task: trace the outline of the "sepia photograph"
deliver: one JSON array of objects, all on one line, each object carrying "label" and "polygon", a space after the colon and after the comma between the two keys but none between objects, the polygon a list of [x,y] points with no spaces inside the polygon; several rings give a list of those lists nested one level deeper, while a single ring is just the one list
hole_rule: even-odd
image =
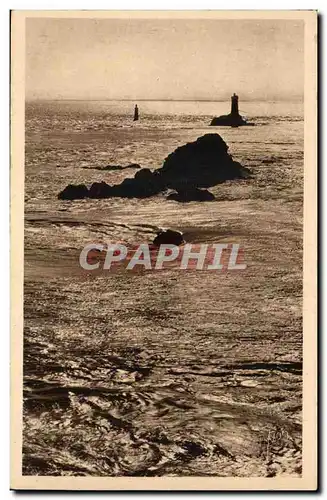
[{"label": "sepia photograph", "polygon": [[13,11],[11,19],[12,45],[11,133],[12,343],[12,489],[119,489],[123,490],[316,489],[316,269],[317,11]]}]

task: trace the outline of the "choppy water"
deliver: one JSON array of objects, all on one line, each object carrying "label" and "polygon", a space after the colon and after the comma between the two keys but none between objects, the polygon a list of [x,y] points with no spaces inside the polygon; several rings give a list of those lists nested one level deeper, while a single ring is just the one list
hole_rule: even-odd
[{"label": "choppy water", "polygon": [[[141,121],[132,123],[134,102],[47,101],[26,103],[25,220],[25,361],[26,410],[24,438],[25,474],[122,475],[174,475],[269,476],[301,473],[302,245],[303,141],[303,107],[301,103],[261,102],[241,102],[240,110],[257,127],[225,128],[208,126],[213,116],[229,112],[229,102],[139,102]],[[253,179],[222,184],[211,189],[217,198],[215,202],[180,204],[165,199],[163,195],[143,200],[122,199],[59,201],[57,195],[69,182],[90,184],[101,179],[113,185],[135,172],[102,172],[92,167],[135,163],[151,168],[161,167],[164,158],[178,146],[210,132],[219,133],[228,144],[233,157],[251,170]],[[133,243],[151,241],[159,226],[177,228],[187,233],[189,241],[208,243],[230,241],[244,245],[248,267],[243,273],[218,275],[211,272],[166,271],[161,273],[84,276],[78,270],[78,253],[90,241],[124,241]]]}]

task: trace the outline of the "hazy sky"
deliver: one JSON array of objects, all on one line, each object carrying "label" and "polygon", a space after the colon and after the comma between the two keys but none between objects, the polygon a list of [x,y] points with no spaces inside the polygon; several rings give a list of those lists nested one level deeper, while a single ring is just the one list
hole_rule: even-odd
[{"label": "hazy sky", "polygon": [[245,99],[295,99],[303,96],[304,62],[303,58],[304,42],[304,27],[302,21],[288,20],[238,20],[114,19],[54,19],[36,18],[26,20],[26,98],[121,99],[225,99],[235,92]]}]

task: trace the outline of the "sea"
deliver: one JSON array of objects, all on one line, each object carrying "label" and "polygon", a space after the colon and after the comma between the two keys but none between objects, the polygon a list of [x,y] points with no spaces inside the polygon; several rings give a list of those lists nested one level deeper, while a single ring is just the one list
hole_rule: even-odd
[{"label": "sea", "polygon": [[[304,118],[302,101],[240,101],[240,112],[254,127],[210,127],[212,117],[230,112],[229,101],[122,101],[38,100],[25,102],[25,222],[24,359],[25,402],[23,474],[104,476],[258,476],[301,475],[302,345],[302,259]],[[103,180],[112,185],[134,175],[136,170],[100,171],[109,164],[125,166],[135,163],[150,169],[160,168],[169,153],[207,133],[220,133],[234,159],[252,171],[250,179],[225,182],[209,189],[215,196],[215,201],[183,203],[167,200],[165,193],[146,199],[58,200],[58,193],[69,184],[90,184]],[[122,241],[131,244],[151,242],[160,228],[181,230],[189,243],[238,243],[243,247],[247,270],[237,272],[187,271],[172,269],[156,272],[83,274],[79,267],[79,254],[86,243]],[[134,104],[139,104],[140,121],[133,122]]]}]

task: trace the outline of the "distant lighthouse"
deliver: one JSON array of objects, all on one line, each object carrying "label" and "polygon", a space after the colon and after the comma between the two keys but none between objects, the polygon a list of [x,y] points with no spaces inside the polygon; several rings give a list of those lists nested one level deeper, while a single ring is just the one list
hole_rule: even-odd
[{"label": "distant lighthouse", "polygon": [[134,114],[134,120],[132,121],[138,121],[139,119],[139,113],[137,104],[135,105]]},{"label": "distant lighthouse", "polygon": [[239,96],[234,93],[231,97],[231,110],[230,114],[218,116],[213,118],[210,124],[212,126],[227,126],[236,127],[248,125],[249,126],[254,125],[254,123],[250,123],[245,120],[239,113]]},{"label": "distant lighthouse", "polygon": [[231,97],[231,115],[235,115],[233,116],[239,115],[238,102],[239,97],[234,93]]}]

